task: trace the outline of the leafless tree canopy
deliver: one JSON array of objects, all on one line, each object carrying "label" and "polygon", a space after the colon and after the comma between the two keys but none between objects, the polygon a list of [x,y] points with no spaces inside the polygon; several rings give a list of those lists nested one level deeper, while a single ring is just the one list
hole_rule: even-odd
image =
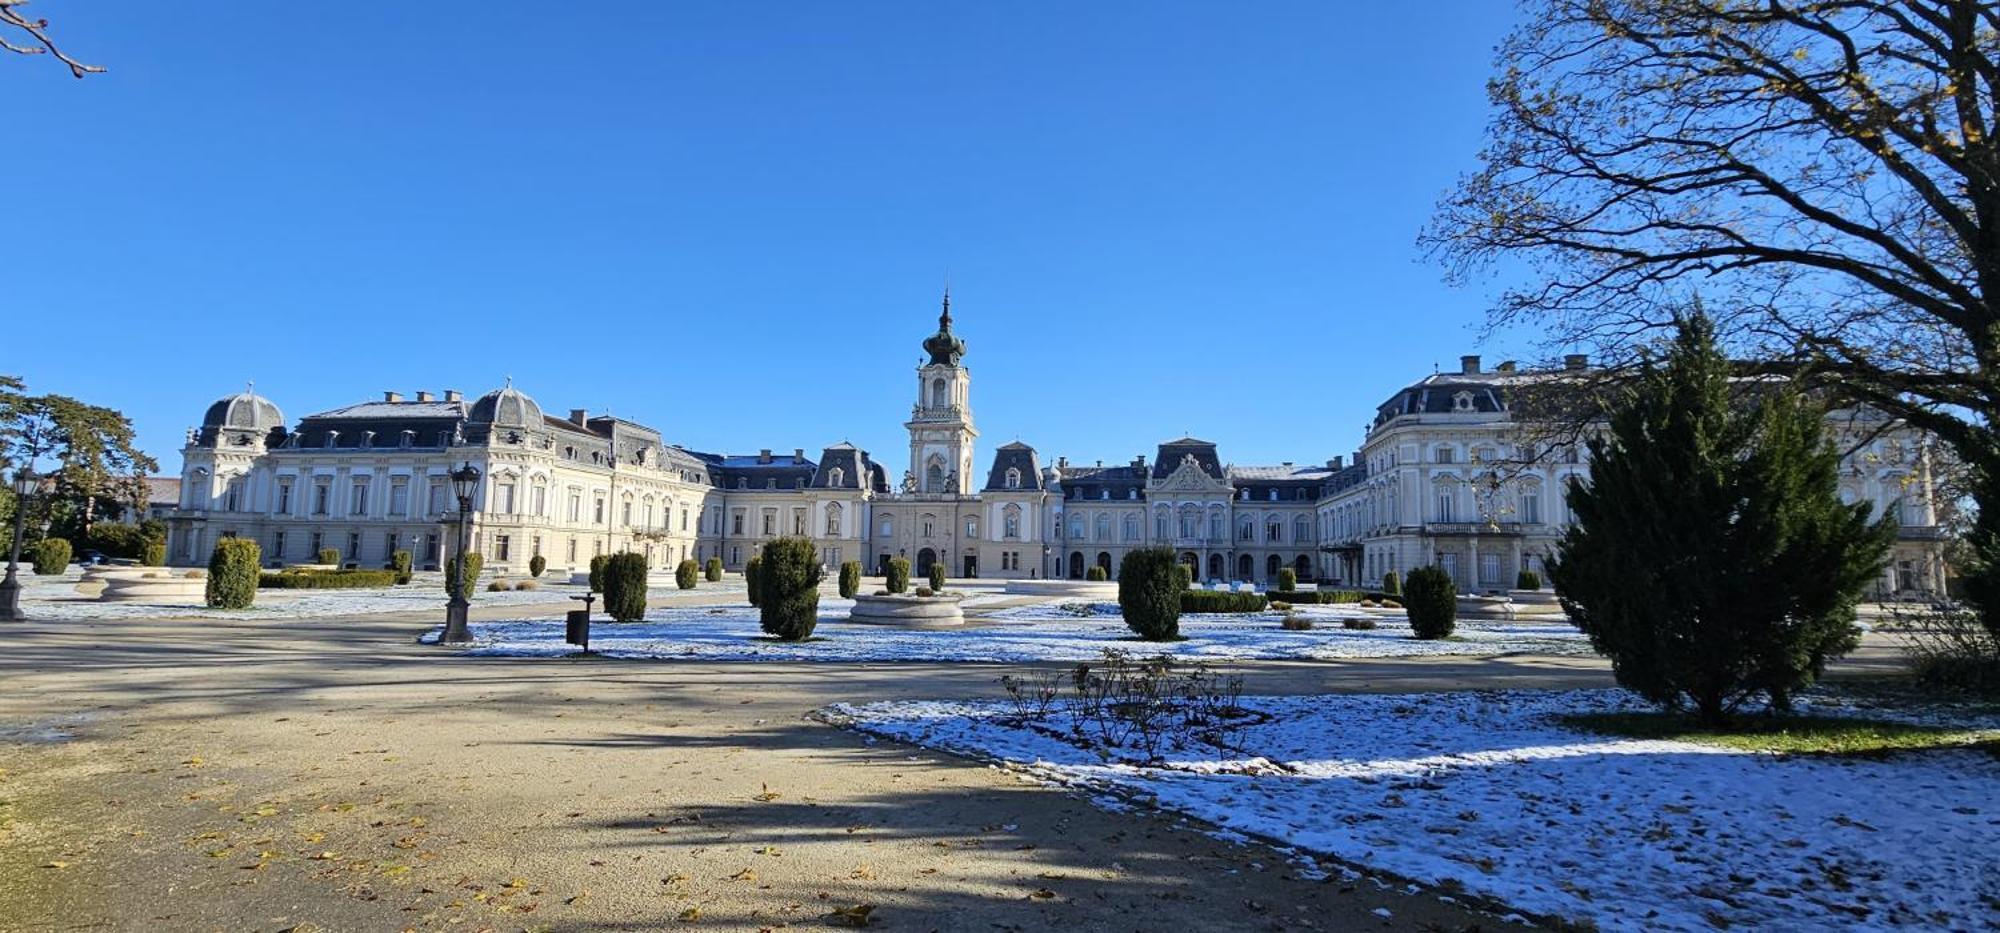
[{"label": "leafless tree canopy", "polygon": [[82,78],[87,74],[106,72],[103,67],[81,63],[63,52],[48,35],[49,23],[47,19],[33,19],[22,13],[21,8],[28,4],[29,0],[0,0],[0,50],[23,55],[49,54],[67,66],[75,77]]},{"label": "leafless tree canopy", "polygon": [[1444,199],[1422,241],[1456,281],[1482,276],[1500,256],[1528,259],[1532,279],[1503,293],[1490,322],[1539,326],[1555,346],[1586,348],[1608,363],[1625,357],[1700,295],[1738,349],[1832,376],[1855,395],[1936,432],[1966,452],[2000,461],[1986,414],[2000,407],[2000,151],[1990,137],[2000,119],[2000,7],[1987,0],[1524,0],[1524,25],[1498,50],[1499,72],[1488,87],[1495,114],[1481,167]]}]

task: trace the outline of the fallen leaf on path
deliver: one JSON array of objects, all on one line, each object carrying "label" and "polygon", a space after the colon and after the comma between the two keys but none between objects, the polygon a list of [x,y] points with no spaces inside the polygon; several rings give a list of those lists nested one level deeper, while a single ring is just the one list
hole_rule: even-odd
[{"label": "fallen leaf on path", "polygon": [[848,907],[837,908],[826,915],[824,919],[837,926],[857,927],[867,927],[871,922],[871,916],[876,906],[872,904],[856,904]]}]

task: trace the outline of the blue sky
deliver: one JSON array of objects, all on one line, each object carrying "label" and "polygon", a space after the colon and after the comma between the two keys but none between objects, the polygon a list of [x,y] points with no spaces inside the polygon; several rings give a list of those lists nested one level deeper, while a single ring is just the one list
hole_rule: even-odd
[{"label": "blue sky", "polygon": [[127,411],[167,473],[178,470],[181,434],[212,400],[252,380],[292,418],[399,389],[487,391],[509,375],[554,415],[578,406],[650,423],[684,446],[731,453],[855,442],[898,464],[921,340],[934,328],[940,284],[949,273],[985,459],[995,445],[1020,438],[1052,457],[1119,462],[1186,431],[1215,440],[1235,463],[1320,460],[1354,450],[1373,407],[1399,386],[1466,352],[1528,358],[1530,344],[1474,346],[1490,290],[1450,290],[1412,244],[1438,196],[1476,162],[1492,48],[1515,16],[1510,3],[990,4],[596,2],[559,5],[432,2],[352,8],[38,0],[70,53],[112,70],[80,82],[51,60],[0,58],[8,118],[3,372]]}]

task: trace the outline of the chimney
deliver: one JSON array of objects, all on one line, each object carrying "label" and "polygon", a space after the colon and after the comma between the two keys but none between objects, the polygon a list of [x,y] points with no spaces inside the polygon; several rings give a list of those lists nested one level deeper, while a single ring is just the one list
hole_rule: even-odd
[{"label": "chimney", "polygon": [[1565,370],[1574,371],[1584,370],[1588,367],[1589,357],[1585,354],[1566,354],[1563,359]]},{"label": "chimney", "polygon": [[587,426],[587,422],[588,418],[586,409],[577,408],[570,410],[569,415],[570,422],[580,427]]},{"label": "chimney", "polygon": [[1338,471],[1344,469],[1344,462],[1342,457],[1336,456],[1326,461],[1326,465],[1329,470]]},{"label": "chimney", "polygon": [[1516,361],[1512,360],[1508,360],[1503,362],[1496,367],[1496,372],[1507,374],[1511,374],[1516,372],[1518,367]]},{"label": "chimney", "polygon": [[1481,358],[1477,355],[1465,355],[1461,357],[1461,372],[1468,375],[1479,374],[1481,371]]},{"label": "chimney", "polygon": [[793,456],[794,462],[799,463],[805,462],[804,453],[804,448],[795,448]]},{"label": "chimney", "polygon": [[434,397],[432,393],[426,390],[419,390],[416,394],[416,401],[421,402],[429,402],[434,401]]},{"label": "chimney", "polygon": [[759,454],[758,461],[761,464],[768,464],[772,462],[772,451],[769,449],[761,449]]},{"label": "chimney", "polygon": [[393,391],[384,391],[384,402],[395,403],[403,401],[400,393]]},{"label": "chimney", "polygon": [[462,401],[462,394],[457,390],[444,390],[444,401],[449,402],[453,402]]},{"label": "chimney", "polygon": [[1289,467],[1294,467],[1294,462],[1290,461],[1282,461],[1280,466]]}]

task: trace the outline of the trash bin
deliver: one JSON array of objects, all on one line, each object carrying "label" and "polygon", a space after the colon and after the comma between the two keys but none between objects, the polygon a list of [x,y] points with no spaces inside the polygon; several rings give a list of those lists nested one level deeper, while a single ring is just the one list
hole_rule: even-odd
[{"label": "trash bin", "polygon": [[576,645],[588,651],[590,616],[588,609],[568,611],[566,617],[566,628],[565,641],[570,644]]}]

